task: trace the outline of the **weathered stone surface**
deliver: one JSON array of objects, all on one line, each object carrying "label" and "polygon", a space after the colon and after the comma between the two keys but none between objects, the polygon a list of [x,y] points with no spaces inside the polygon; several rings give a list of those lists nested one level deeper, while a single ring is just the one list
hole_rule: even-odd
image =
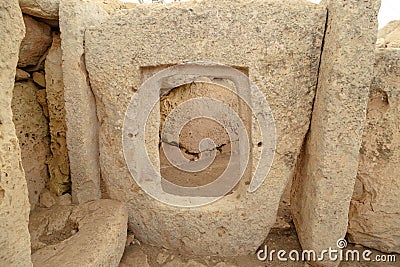
[{"label": "weathered stone surface", "polygon": [[[60,0],[19,0],[19,3],[23,12],[30,15],[51,20],[57,20],[59,16],[59,10]],[[125,6],[123,2],[118,0],[91,0],[91,2],[96,3],[108,12],[110,13],[120,9],[124,8]]]},{"label": "weathered stone surface", "polygon": [[[319,252],[330,247],[335,248],[337,240],[344,237],[346,233],[350,200],[353,192],[364,125],[369,88],[372,76],[377,27],[377,15],[380,5],[380,1],[371,0],[363,1],[328,1],[321,2],[328,7],[328,21],[320,67],[317,93],[314,105],[311,126],[299,166],[299,170],[292,185],[292,213],[299,239],[303,249],[313,249]],[[339,262],[328,262],[311,263],[317,266],[337,266]]]},{"label": "weathered stone surface", "polygon": [[17,68],[16,72],[15,81],[21,81],[26,80],[30,78],[30,74],[27,72],[26,72],[23,70]]},{"label": "weathered stone surface", "polygon": [[41,192],[40,196],[39,201],[41,207],[49,208],[56,204],[56,198],[49,190],[45,189]]},{"label": "weathered stone surface", "polygon": [[386,36],[400,27],[400,20],[393,20],[395,21],[390,21],[387,25],[378,31],[378,39],[381,38],[385,38]]},{"label": "weathered stone surface", "polygon": [[70,190],[71,186],[68,152],[66,138],[66,130],[67,132],[64,98],[64,89],[63,78],[62,61],[61,40],[59,35],[55,35],[53,39],[53,43],[50,49],[45,62],[46,78],[46,91],[50,123],[49,121],[51,143],[50,148],[52,153],[52,157],[49,161],[49,172],[50,176],[49,187],[51,191],[59,196]]},{"label": "weathered stone surface", "polygon": [[31,259],[30,238],[28,230],[29,209],[29,205],[27,185],[22,167],[20,149],[13,121],[13,115],[11,107],[14,83],[18,58],[19,47],[24,36],[24,26],[21,11],[16,0],[0,1],[0,35],[2,39],[0,47],[0,151],[0,259],[0,266],[32,266]]},{"label": "weathered stone surface", "polygon": [[36,92],[37,100],[40,105],[42,108],[44,115],[47,119],[49,118],[49,114],[47,101],[46,96],[46,89],[41,89],[37,91]]},{"label": "weathered stone surface", "polygon": [[12,105],[14,115],[13,118],[21,148],[22,162],[25,172],[26,179],[28,184],[29,198],[32,209],[38,202],[38,198],[45,185],[49,178],[47,166],[47,160],[50,155],[50,146],[48,122],[44,114],[42,109],[37,100],[37,94],[38,89],[33,82],[29,81],[15,84]]},{"label": "weathered stone surface", "polygon": [[33,212],[30,217],[29,228],[31,232],[33,248],[36,250],[32,255],[32,260],[35,266],[117,266],[121,259],[124,251],[127,232],[127,213],[125,205],[117,201],[104,199],[104,200],[93,201],[76,206],[54,206],[49,209],[38,209]]},{"label": "weathered stone surface", "polygon": [[383,28],[378,31],[378,36],[377,45],[376,43],[377,48],[400,48],[400,20],[396,20],[390,22]]},{"label": "weathered stone surface", "polygon": [[33,80],[35,83],[41,87],[45,88],[46,87],[46,83],[45,76],[43,72],[34,72],[32,75]]},{"label": "weathered stone surface", "polygon": [[59,0],[19,0],[19,3],[23,13],[42,18],[51,19],[53,20],[58,18]]},{"label": "weathered stone surface", "polygon": [[[85,44],[86,61],[92,87],[96,97],[97,110],[100,122],[100,157],[102,176],[110,197],[128,203],[129,227],[140,240],[155,245],[196,254],[207,254],[234,255],[254,252],[263,241],[274,224],[280,198],[288,180],[293,174],[295,162],[308,127],[316,83],[320,51],[326,16],[325,8],[306,1],[277,2],[278,1],[212,1],[179,3],[168,5],[139,5],[135,8],[114,13],[103,23],[86,31]],[[262,186],[253,193],[248,193],[246,182],[242,179],[234,192],[207,206],[187,209],[165,205],[147,196],[133,180],[124,161],[121,138],[124,115],[132,94],[142,85],[144,69],[150,66],[161,67],[176,63],[206,61],[247,68],[251,79],[262,91],[270,104],[277,128],[277,153],[270,173]],[[151,134],[149,158],[158,159],[158,137],[159,125],[153,124]]]},{"label": "weathered stone surface", "polygon": [[129,267],[133,266],[150,267],[149,263],[148,262],[148,258],[146,254],[141,250],[139,246],[130,246],[125,249],[124,254],[119,265],[119,267]]},{"label": "weathered stone surface", "polygon": [[[164,126],[164,122],[166,118],[171,112],[175,108],[179,105],[192,98],[206,96],[210,98],[217,99],[225,103],[234,110],[239,113],[239,105],[238,96],[226,88],[215,84],[209,84],[213,81],[209,80],[210,83],[195,83],[183,85],[169,92],[167,95],[162,97],[160,103],[160,131]],[[188,122],[183,128],[180,134],[178,142],[180,147],[190,153],[197,153],[201,152],[199,146],[200,141],[204,138],[208,137],[214,141],[216,147],[220,147],[224,145],[229,145],[230,141],[228,135],[221,125],[211,120],[201,119]],[[170,143],[173,140],[161,140],[164,142]],[[205,106],[204,108],[209,108]]]},{"label": "weathered stone surface", "polygon": [[65,193],[67,194],[64,194],[58,197],[56,201],[57,203],[57,205],[64,206],[71,205],[72,203],[72,198],[70,194],[69,193]]},{"label": "weathered stone surface", "polygon": [[400,89],[400,49],[378,49],[375,54],[376,61],[374,71],[374,78],[372,83],[367,113],[367,122],[363,136],[363,141],[360,156],[360,161],[354,194],[351,203],[348,232],[350,241],[359,244],[386,252],[395,252],[400,253],[400,205],[399,201],[400,197]]},{"label": "weathered stone surface", "polygon": [[18,66],[20,67],[24,67],[33,65],[37,65],[40,59],[50,46],[52,41],[51,32],[50,26],[44,23],[39,22],[29,16],[25,16],[23,17],[26,29],[26,33],[25,37],[22,42],[20,48]]},{"label": "weathered stone surface", "polygon": [[100,197],[100,174],[98,140],[98,122],[94,97],[90,87],[84,60],[84,34],[85,30],[88,26],[98,24],[108,16],[107,12],[95,4],[95,2],[79,0],[67,1],[61,0],[60,5],[60,22],[62,55],[63,79],[65,88],[64,92],[66,116],[66,122],[68,130],[67,138],[68,156],[69,154],[73,202],[78,203],[83,203]]}]

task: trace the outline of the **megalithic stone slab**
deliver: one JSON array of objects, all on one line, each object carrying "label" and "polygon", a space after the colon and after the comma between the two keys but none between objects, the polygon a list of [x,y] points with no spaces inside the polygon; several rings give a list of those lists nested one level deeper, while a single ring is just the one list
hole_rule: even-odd
[{"label": "megalithic stone slab", "polygon": [[[328,8],[328,17],[320,68],[317,92],[312,117],[311,127],[305,145],[298,171],[292,186],[292,213],[301,245],[305,249],[313,249],[319,252],[330,247],[337,249],[336,243],[338,239],[344,238],[347,229],[349,205],[352,195],[358,167],[358,162],[363,130],[365,123],[367,102],[374,64],[374,52],[377,30],[377,16],[381,1],[372,0],[362,1],[350,0],[328,0],[321,3]],[[311,262],[316,266],[337,266],[339,262]]]},{"label": "megalithic stone slab", "polygon": [[376,49],[374,76],[371,88],[367,113],[367,122],[364,133],[359,166],[355,189],[350,207],[348,232],[350,241],[359,244],[389,253],[393,252],[400,253],[400,173],[400,63],[400,49]]},{"label": "megalithic stone slab", "polygon": [[18,140],[16,134],[11,106],[17,64],[20,45],[25,33],[25,28],[20,8],[17,0],[0,1],[0,36],[2,36],[2,43],[0,47],[0,155],[0,263],[1,266],[32,266],[31,259],[30,237],[28,229],[28,224],[30,207],[28,196],[27,184],[24,173],[21,160],[21,154]]},{"label": "megalithic stone slab", "polygon": [[[139,5],[131,9],[116,12],[100,25],[87,29],[85,36],[85,58],[92,88],[95,94],[98,115],[101,122],[99,130],[100,144],[100,165],[107,192],[111,197],[127,203],[129,215],[129,227],[140,240],[147,243],[188,253],[204,255],[233,255],[253,253],[264,240],[275,221],[280,198],[288,180],[293,176],[295,162],[309,126],[312,103],[317,83],[317,73],[326,18],[326,8],[307,1],[277,1],[273,0],[225,1],[194,1],[161,5]],[[151,198],[135,182],[130,174],[124,158],[122,143],[122,131],[125,112],[132,97],[152,70],[182,63],[199,61],[213,62],[246,69],[250,79],[257,85],[261,92],[260,98],[252,101],[260,101],[264,97],[268,100],[275,118],[276,130],[276,152],[270,173],[259,189],[252,193],[248,192],[249,181],[243,178],[232,193],[209,205],[191,208],[170,206]],[[148,153],[149,158],[158,160],[159,124],[149,120]],[[264,144],[253,142],[255,148]],[[144,97],[143,104],[150,101]]]},{"label": "megalithic stone slab", "polygon": [[84,34],[85,30],[88,26],[97,24],[104,20],[109,14],[93,1],[81,0],[66,1],[61,0],[59,9],[60,21],[63,76],[67,131],[67,144],[70,163],[70,170],[72,185],[72,197],[74,203],[81,203],[100,198],[100,175],[98,141],[98,121],[96,113],[96,108],[94,96],[91,90],[84,60]]}]

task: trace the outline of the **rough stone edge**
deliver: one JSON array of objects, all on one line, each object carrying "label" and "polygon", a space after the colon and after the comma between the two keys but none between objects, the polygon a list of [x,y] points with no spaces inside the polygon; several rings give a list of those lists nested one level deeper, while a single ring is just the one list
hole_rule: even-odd
[{"label": "rough stone edge", "polygon": [[[380,5],[380,1],[370,0],[363,3],[370,8],[365,8],[365,12],[352,13],[346,5],[360,5],[356,8],[362,8],[361,3],[340,3],[343,1],[325,0],[320,3],[328,8],[328,16],[327,25],[319,72],[319,79],[310,129],[306,139],[298,166],[298,172],[293,182],[291,201],[292,205],[292,214],[300,242],[304,250],[312,249],[318,253],[330,247],[337,249],[337,240],[346,236],[349,208],[357,172],[359,151],[366,118],[366,110],[368,99],[369,88],[372,78],[374,59],[374,45],[376,41],[377,25],[377,15]],[[342,84],[331,84],[336,75],[347,75],[349,81],[353,80],[352,73],[362,78],[356,89],[346,88],[338,100],[342,102],[343,107],[347,104],[351,109],[337,109],[338,104],[332,107],[325,101],[332,96],[332,87],[343,87],[344,78],[340,77]],[[354,133],[354,138],[347,136],[335,139],[329,131],[334,128],[336,132],[339,127],[346,127],[346,125],[355,127],[347,130]],[[328,161],[333,163],[335,159],[342,159],[347,157],[351,162],[340,166],[333,173],[328,170],[333,166],[325,166]],[[341,261],[322,261],[320,262],[309,262],[314,266],[338,266]],[[360,22],[360,27],[349,27],[348,21],[342,20],[344,11],[349,16],[354,16],[351,21]],[[359,55],[364,55],[364,59],[357,63],[361,68],[357,71],[353,69],[354,61]],[[369,32],[359,32],[360,28],[367,28],[361,23],[366,23],[371,28]],[[359,100],[345,104],[346,100],[353,99],[357,96]],[[337,155],[330,155],[333,146],[336,147]],[[340,118],[335,120],[330,123],[326,116]],[[375,20],[367,20],[368,16],[375,16]],[[335,195],[340,197],[340,203],[335,201]],[[323,151],[328,147],[329,152],[325,155]],[[325,195],[326,192],[332,192],[332,196]],[[357,50],[353,46],[356,39]],[[322,231],[327,234],[318,236]],[[353,107],[361,103],[362,107]],[[342,59],[341,65],[336,63]],[[341,90],[335,90],[338,95]],[[334,123],[340,121],[340,126]],[[337,174],[340,174],[342,179],[338,178]],[[334,190],[340,189],[340,194]]]},{"label": "rough stone edge", "polygon": [[4,42],[0,48],[0,72],[2,73],[0,81],[0,123],[0,139],[3,143],[1,149],[8,150],[8,153],[0,153],[0,221],[0,228],[3,232],[0,236],[0,265],[5,266],[32,266],[31,257],[30,237],[28,229],[28,224],[30,207],[28,197],[27,185],[21,161],[21,154],[18,140],[16,136],[15,127],[12,120],[12,113],[11,104],[14,81],[18,59],[19,47],[25,34],[25,28],[20,8],[17,0],[0,1],[0,14],[2,25],[0,32]]},{"label": "rough stone edge", "polygon": [[64,93],[66,114],[68,155],[70,160],[70,171],[72,186],[72,198],[74,203],[82,203],[101,198],[100,183],[99,147],[98,140],[98,120],[96,110],[95,98],[91,89],[84,59],[84,35],[85,29],[89,26],[98,24],[108,17],[108,13],[100,7],[94,2],[77,0],[71,1],[61,0],[59,9],[61,37],[63,78],[65,89]]}]

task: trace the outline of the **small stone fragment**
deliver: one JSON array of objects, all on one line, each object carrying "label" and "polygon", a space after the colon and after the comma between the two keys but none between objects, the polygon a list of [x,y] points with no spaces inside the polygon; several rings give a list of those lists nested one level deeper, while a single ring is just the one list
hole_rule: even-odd
[{"label": "small stone fragment", "polygon": [[38,85],[42,87],[46,87],[46,83],[45,76],[43,72],[35,72],[32,74],[33,80],[37,85]]},{"label": "small stone fragment", "polygon": [[17,68],[16,71],[15,81],[23,81],[29,79],[31,77],[29,73],[21,69]]},{"label": "small stone fragment", "polygon": [[50,193],[50,191],[46,189],[44,189],[40,195],[40,197],[39,202],[42,207],[50,208],[51,207],[56,203],[56,200],[54,195]]},{"label": "small stone fragment", "polygon": [[72,204],[72,199],[70,194],[68,193],[62,195],[57,198],[57,204],[63,206],[67,206]]}]

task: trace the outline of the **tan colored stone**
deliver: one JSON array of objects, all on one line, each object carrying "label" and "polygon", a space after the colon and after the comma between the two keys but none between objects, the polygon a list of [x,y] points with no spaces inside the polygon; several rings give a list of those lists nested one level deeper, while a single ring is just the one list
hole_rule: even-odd
[{"label": "tan colored stone", "polygon": [[400,48],[400,20],[396,20],[390,22],[383,28],[378,31],[378,35],[377,48]]},{"label": "tan colored stone", "polygon": [[32,18],[28,16],[23,16],[26,29],[26,34],[21,44],[20,48],[18,66],[21,67],[32,66],[36,66],[41,58],[45,53],[51,44],[52,39],[51,35],[51,31],[50,27],[46,24],[39,22]]},{"label": "tan colored stone", "polygon": [[386,38],[386,36],[397,29],[400,25],[400,20],[395,20],[391,21],[387,24],[383,28],[378,31],[378,39],[381,38]]},{"label": "tan colored stone", "polygon": [[[328,8],[328,21],[319,73],[318,86],[313,112],[311,126],[299,166],[299,170],[293,182],[291,203],[292,213],[299,239],[303,249],[313,249],[318,253],[330,247],[335,248],[338,239],[344,238],[347,228],[349,204],[353,192],[364,125],[369,88],[372,76],[377,27],[377,16],[380,5],[380,1],[371,0],[365,1],[328,0],[321,3]],[[311,262],[315,266],[337,266],[339,262],[326,261],[324,262]]]},{"label": "tan colored stone", "polygon": [[19,3],[22,10],[25,14],[28,14],[33,16],[42,18],[51,19],[53,20],[58,18],[59,0],[19,0]]},{"label": "tan colored stone", "polygon": [[11,105],[18,58],[19,47],[24,36],[24,26],[21,11],[16,0],[11,0],[7,1],[0,1],[0,35],[2,39],[0,47],[0,144],[0,227],[1,231],[0,236],[0,266],[32,266],[31,259],[30,236],[28,231],[29,207],[28,192],[27,185],[21,161],[21,154],[15,128],[13,122],[13,115]]},{"label": "tan colored stone", "polygon": [[39,209],[31,214],[30,227],[32,238],[32,243],[37,245],[40,248],[32,254],[32,260],[35,266],[91,266],[95,267],[100,266],[117,266],[121,259],[124,251],[127,231],[127,214],[126,207],[121,203],[117,201],[104,199],[90,202],[76,206],[54,206],[49,209]]},{"label": "tan colored stone", "polygon": [[[239,113],[239,103],[238,96],[232,93],[229,89],[215,84],[205,83],[193,83],[184,85],[173,90],[161,98],[160,109],[160,131],[164,126],[164,122],[166,118],[171,112],[175,108],[179,105],[192,98],[206,96],[221,101],[225,103],[234,110]],[[228,135],[221,125],[211,120],[201,119],[191,121],[185,125],[180,134],[178,142],[174,140],[162,140],[162,141],[170,144],[172,142],[179,143],[180,147],[190,153],[200,153],[199,143],[204,138],[211,138],[215,143],[216,148],[225,145],[229,145],[230,141]]]},{"label": "tan colored stone", "polygon": [[43,72],[34,72],[32,75],[33,81],[38,85],[44,88],[45,86],[46,88],[46,81],[45,76]]},{"label": "tan colored stone", "polygon": [[39,202],[41,207],[49,208],[56,204],[56,198],[49,190],[45,189],[44,189],[40,195]]},{"label": "tan colored stone", "polygon": [[39,89],[36,93],[38,103],[39,103],[43,111],[44,115],[48,120],[49,117],[49,113],[47,101],[46,96],[46,89]]},{"label": "tan colored stone", "polygon": [[[281,196],[289,179],[293,175],[295,162],[308,128],[316,84],[320,51],[326,18],[326,8],[306,1],[286,2],[258,1],[201,1],[160,5],[139,5],[135,8],[114,13],[103,23],[87,30],[85,36],[85,58],[92,88],[96,96],[97,113],[100,121],[100,157],[102,174],[108,195],[127,203],[130,217],[129,227],[140,240],[147,243],[188,253],[205,255],[233,255],[253,253],[264,240],[273,225]],[[161,67],[179,63],[206,61],[247,68],[251,79],[260,89],[268,100],[275,118],[277,136],[276,155],[271,171],[264,183],[257,191],[249,194],[245,179],[240,181],[234,192],[207,206],[187,209],[167,205],[154,200],[143,192],[131,177],[123,156],[121,139],[124,115],[132,95],[143,82],[145,69],[149,66]],[[158,160],[159,124],[155,123],[151,125],[148,153],[151,159]]]},{"label": "tan colored stone", "polygon": [[[52,20],[57,20],[59,16],[59,10],[60,0],[19,0],[19,3],[23,12],[30,15],[41,18]],[[108,12],[110,13],[120,9],[124,8],[125,6],[123,2],[118,0],[92,0],[90,1],[96,3]]]},{"label": "tan colored stone", "polygon": [[350,241],[365,246],[389,253],[395,252],[400,253],[400,173],[400,67],[400,49],[378,49],[375,54],[375,61],[374,78],[372,83],[367,112],[367,123],[364,131],[356,184],[350,207],[348,232]]},{"label": "tan colored stone", "polygon": [[100,198],[100,175],[98,141],[98,122],[96,113],[95,100],[90,87],[83,57],[84,53],[84,32],[87,27],[101,22],[108,16],[107,12],[95,4],[94,2],[81,0],[65,1],[61,0],[60,5],[60,21],[62,56],[63,78],[65,89],[64,93],[66,116],[66,122],[68,130],[67,139],[68,155],[69,155],[72,186],[72,195],[74,203],[83,203],[91,200]]},{"label": "tan colored stone", "polygon": [[19,69],[17,67],[16,72],[15,81],[23,81],[29,79],[31,77],[29,73],[24,71],[25,70]]},{"label": "tan colored stone", "polygon": [[134,246],[131,246],[125,249],[124,255],[123,256],[119,265],[119,267],[129,267],[133,266],[150,267],[149,263],[148,262],[148,258],[146,254],[142,251],[138,245]]},{"label": "tan colored stone", "polygon": [[163,265],[163,266],[168,267],[206,267],[206,265],[200,263],[192,259],[191,259],[187,262],[185,262],[179,258],[175,258],[175,259]]},{"label": "tan colored stone", "polygon": [[72,198],[70,194],[69,193],[65,193],[67,194],[64,194],[58,197],[56,201],[57,205],[63,206],[67,206],[72,204]]},{"label": "tan colored stone", "polygon": [[39,103],[38,103],[36,94],[38,89],[32,81],[15,83],[12,105],[14,115],[13,119],[16,129],[21,148],[22,162],[25,172],[26,179],[28,183],[29,197],[32,209],[38,202],[39,195],[44,188],[46,183],[49,179],[47,165],[47,160],[50,155],[50,148],[48,122]]},{"label": "tan colored stone", "polygon": [[59,35],[55,35],[53,39],[53,43],[47,56],[45,65],[46,77],[46,90],[50,121],[49,125],[50,129],[51,143],[50,148],[52,153],[52,157],[49,161],[49,170],[50,176],[49,187],[52,192],[60,196],[71,189],[70,171],[66,137],[67,128],[66,123],[66,116],[64,98],[64,90],[62,62],[61,40]]}]

